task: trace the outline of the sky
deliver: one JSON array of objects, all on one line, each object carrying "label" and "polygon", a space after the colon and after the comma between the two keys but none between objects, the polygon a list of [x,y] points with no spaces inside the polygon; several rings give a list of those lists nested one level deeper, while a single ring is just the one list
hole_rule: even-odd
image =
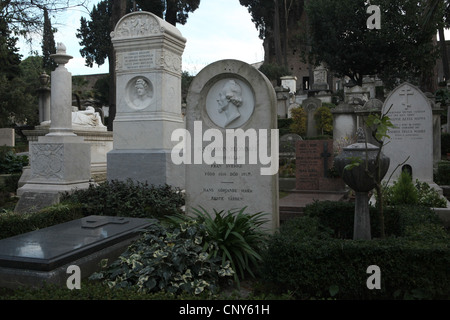
[{"label": "sky", "polygon": [[[183,70],[195,75],[210,63],[223,59],[237,59],[250,64],[263,61],[264,55],[262,40],[258,38],[259,33],[252,21],[251,17],[246,8],[240,5],[239,0],[201,0],[199,8],[194,13],[190,13],[186,25],[176,25],[187,41],[183,56]],[[66,46],[68,55],[74,56],[65,67],[74,75],[80,75],[104,73],[108,73],[108,62],[99,67],[95,65],[91,68],[85,66],[85,61],[79,52],[81,48],[79,40],[76,36],[77,30],[80,26],[80,18],[83,16],[89,19],[88,12],[82,8],[74,8],[51,18],[52,26],[57,28],[58,32],[54,34],[56,44],[61,41]],[[37,35],[33,38],[33,48],[21,41],[20,45],[23,58],[29,56],[30,49],[35,50],[41,55],[41,37]],[[98,0],[91,0],[88,8],[91,9],[93,5],[99,2]]]}]

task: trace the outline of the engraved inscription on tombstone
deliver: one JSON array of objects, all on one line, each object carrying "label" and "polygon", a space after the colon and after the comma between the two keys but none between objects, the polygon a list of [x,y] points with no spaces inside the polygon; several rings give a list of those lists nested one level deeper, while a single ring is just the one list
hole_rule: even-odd
[{"label": "engraved inscription on tombstone", "polygon": [[[201,207],[213,214],[214,210],[225,211],[247,207],[246,213],[264,212],[269,214],[266,228],[273,231],[279,226],[278,207],[278,182],[277,175],[262,175],[261,170],[269,165],[251,159],[251,154],[261,154],[261,138],[266,138],[269,144],[265,144],[267,156],[271,154],[271,129],[276,129],[276,99],[275,92],[269,81],[258,70],[243,62],[235,60],[222,60],[207,66],[194,78],[187,97],[186,128],[192,138],[200,137],[203,141],[192,143],[192,158],[186,166],[186,209],[188,213]],[[235,132],[242,132],[245,139],[240,139]],[[204,162],[206,154],[210,160]],[[217,141],[217,137],[221,137],[221,141]]]},{"label": "engraved inscription on tombstone", "polygon": [[410,167],[412,171],[412,178],[428,182],[433,182],[433,130],[432,109],[428,98],[416,87],[408,83],[403,83],[392,91],[386,99],[383,106],[383,113],[387,113],[392,123],[395,127],[388,130],[389,139],[387,139],[383,148],[383,152],[390,158],[391,164],[385,178],[392,176],[391,181],[395,181],[398,177],[400,170],[393,171],[401,163]]}]

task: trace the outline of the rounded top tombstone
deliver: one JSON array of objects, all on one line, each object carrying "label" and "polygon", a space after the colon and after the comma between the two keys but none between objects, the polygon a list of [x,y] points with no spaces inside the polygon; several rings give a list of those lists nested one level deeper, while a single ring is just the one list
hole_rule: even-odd
[{"label": "rounded top tombstone", "polygon": [[157,34],[163,34],[165,33],[170,34],[178,38],[183,38],[181,32],[174,26],[158,17],[152,13],[144,11],[140,11],[138,12],[134,12],[126,15],[120,19],[111,35],[111,39],[135,38],[151,36]]},{"label": "rounded top tombstone", "polygon": [[236,128],[261,126],[274,127],[273,119],[269,116],[263,116],[264,113],[270,114],[275,111],[276,101],[275,91],[269,80],[260,72],[255,68],[239,60],[228,59],[226,60],[216,61],[200,71],[193,81],[191,85],[187,99],[191,110],[186,112],[189,119],[193,117],[197,120],[203,119],[208,127],[212,127],[220,129],[231,129]]}]

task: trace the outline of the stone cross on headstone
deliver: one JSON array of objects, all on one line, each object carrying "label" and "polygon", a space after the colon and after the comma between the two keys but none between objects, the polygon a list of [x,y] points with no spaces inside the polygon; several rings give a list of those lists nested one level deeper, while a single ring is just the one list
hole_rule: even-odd
[{"label": "stone cross on headstone", "polygon": [[320,155],[323,159],[324,173],[324,177],[328,177],[328,157],[329,159],[332,155],[328,152],[328,142],[324,142],[323,147],[323,151]]},{"label": "stone cross on headstone", "polygon": [[402,95],[404,99],[404,103],[403,101],[402,104],[407,109],[411,107],[411,104],[408,103],[408,95],[414,95],[414,93],[409,86],[405,86],[405,88],[401,89],[400,93],[399,94],[401,97]]}]

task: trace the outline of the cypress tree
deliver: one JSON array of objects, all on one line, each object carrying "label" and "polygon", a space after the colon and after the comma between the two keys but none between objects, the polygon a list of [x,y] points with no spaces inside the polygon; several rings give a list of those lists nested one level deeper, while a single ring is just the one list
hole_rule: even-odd
[{"label": "cypress tree", "polygon": [[43,63],[43,68],[47,71],[51,71],[55,69],[57,65],[54,61],[49,55],[56,53],[56,47],[54,38],[54,34],[55,30],[52,28],[51,21],[49,17],[47,8],[44,8],[44,29],[42,45]]}]

